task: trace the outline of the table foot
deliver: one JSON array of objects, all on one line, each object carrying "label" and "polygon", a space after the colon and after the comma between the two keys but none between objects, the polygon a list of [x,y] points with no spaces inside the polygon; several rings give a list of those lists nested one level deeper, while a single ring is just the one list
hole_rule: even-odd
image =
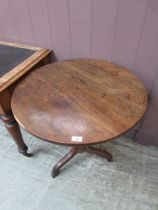
[{"label": "table foot", "polygon": [[20,148],[18,148],[18,152],[23,155],[27,157],[32,157],[34,155],[32,153],[28,153],[28,149],[27,145],[25,145],[26,147],[22,149]]},{"label": "table foot", "polygon": [[112,156],[108,151],[104,149],[105,150],[101,149],[95,148],[91,146],[87,146],[89,147],[86,147],[86,151],[90,153],[98,155],[106,158],[108,160],[106,161],[112,162],[113,161],[113,157]]},{"label": "table foot", "polygon": [[20,129],[12,114],[8,115],[2,116],[2,119],[5,124],[5,126],[8,131],[12,137],[16,144],[18,148],[18,152],[24,155],[25,156],[30,157],[33,155],[30,153],[28,153],[28,148],[26,144],[24,143],[21,133]]},{"label": "table foot", "polygon": [[113,161],[113,157],[112,156],[108,151],[92,147],[93,146],[76,146],[72,147],[70,151],[61,159],[57,162],[53,168],[51,175],[54,179],[59,173],[61,168],[70,160],[78,153],[88,152],[94,154],[104,157],[108,160],[107,161],[111,162]]},{"label": "table foot", "polygon": [[59,160],[53,168],[51,175],[54,179],[59,173],[59,170],[70,160],[78,153],[77,151],[77,147],[72,147],[71,149],[63,158]]}]

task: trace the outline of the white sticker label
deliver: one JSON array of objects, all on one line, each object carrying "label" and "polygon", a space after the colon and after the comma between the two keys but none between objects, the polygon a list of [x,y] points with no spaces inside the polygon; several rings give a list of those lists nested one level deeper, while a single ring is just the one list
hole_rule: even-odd
[{"label": "white sticker label", "polygon": [[81,136],[72,136],[71,141],[80,142],[82,142],[83,137]]}]

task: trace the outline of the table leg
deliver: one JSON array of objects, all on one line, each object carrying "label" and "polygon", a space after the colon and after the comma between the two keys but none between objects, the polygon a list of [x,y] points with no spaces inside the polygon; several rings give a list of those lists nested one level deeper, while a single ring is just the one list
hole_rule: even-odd
[{"label": "table leg", "polygon": [[59,173],[60,168],[61,168],[70,160],[78,153],[77,150],[77,148],[76,147],[72,147],[70,151],[61,159],[57,162],[53,168],[51,175],[54,179]]},{"label": "table leg", "polygon": [[15,142],[18,148],[18,152],[28,157],[29,157],[32,155],[26,151],[28,151],[28,147],[27,146],[24,142],[22,137],[21,132],[18,125],[13,116],[14,115],[9,114],[11,115],[8,115],[2,116],[2,119],[5,124],[5,126],[11,136]]},{"label": "table leg", "polygon": [[9,91],[6,91],[0,94],[0,111],[1,117],[3,121],[5,124],[5,126],[11,136],[16,144],[18,148],[19,153],[20,153],[28,157],[29,157],[32,155],[26,151],[28,151],[28,147],[27,146],[24,142],[21,134],[20,129],[13,115],[12,115],[10,103],[10,95]]},{"label": "table leg", "polygon": [[59,173],[59,170],[70,160],[78,153],[87,152],[101,156],[106,158],[107,160],[107,161],[111,162],[113,161],[113,157],[112,156],[108,151],[92,147],[93,146],[76,146],[72,147],[70,151],[62,158],[57,162],[53,168],[51,175],[54,179]]},{"label": "table leg", "polygon": [[90,153],[98,155],[106,158],[108,160],[106,161],[112,162],[113,161],[113,157],[112,156],[109,152],[104,149],[104,150],[92,147],[93,146],[88,146],[87,148],[86,146],[86,151]]}]

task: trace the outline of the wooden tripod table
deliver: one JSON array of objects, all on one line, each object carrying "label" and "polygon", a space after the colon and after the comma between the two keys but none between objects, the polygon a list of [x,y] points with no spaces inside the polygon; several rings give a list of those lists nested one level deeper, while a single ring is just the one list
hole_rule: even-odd
[{"label": "wooden tripod table", "polygon": [[13,113],[18,122],[28,131],[32,134],[44,140],[54,143],[71,146],[71,150],[54,166],[52,173],[52,178],[58,174],[61,167],[78,153],[87,151],[105,157],[108,161],[112,161],[112,155],[107,151],[95,148],[91,145],[114,139],[125,132],[132,127],[142,118],[147,106],[147,93],[145,88],[141,81],[133,74],[126,69],[106,61],[90,59],[80,59],[57,62],[53,63],[40,68],[31,73],[23,80],[18,84],[13,94],[12,101],[12,107]]}]

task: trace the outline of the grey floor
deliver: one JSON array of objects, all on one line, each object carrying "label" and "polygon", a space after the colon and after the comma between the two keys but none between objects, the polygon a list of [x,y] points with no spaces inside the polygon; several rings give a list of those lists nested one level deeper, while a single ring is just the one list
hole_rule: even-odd
[{"label": "grey floor", "polygon": [[121,138],[99,146],[103,148],[105,147],[114,155],[114,163],[109,163],[103,158],[97,156],[84,153],[77,156],[70,162],[65,167],[57,178],[52,179],[50,175],[52,167],[56,162],[68,149],[68,147],[54,145],[41,141],[34,137],[23,131],[24,138],[30,149],[35,155],[31,158],[26,158],[17,153],[15,146],[1,123],[0,124],[0,206],[0,210],[158,210],[158,148],[141,146],[128,139]]}]

